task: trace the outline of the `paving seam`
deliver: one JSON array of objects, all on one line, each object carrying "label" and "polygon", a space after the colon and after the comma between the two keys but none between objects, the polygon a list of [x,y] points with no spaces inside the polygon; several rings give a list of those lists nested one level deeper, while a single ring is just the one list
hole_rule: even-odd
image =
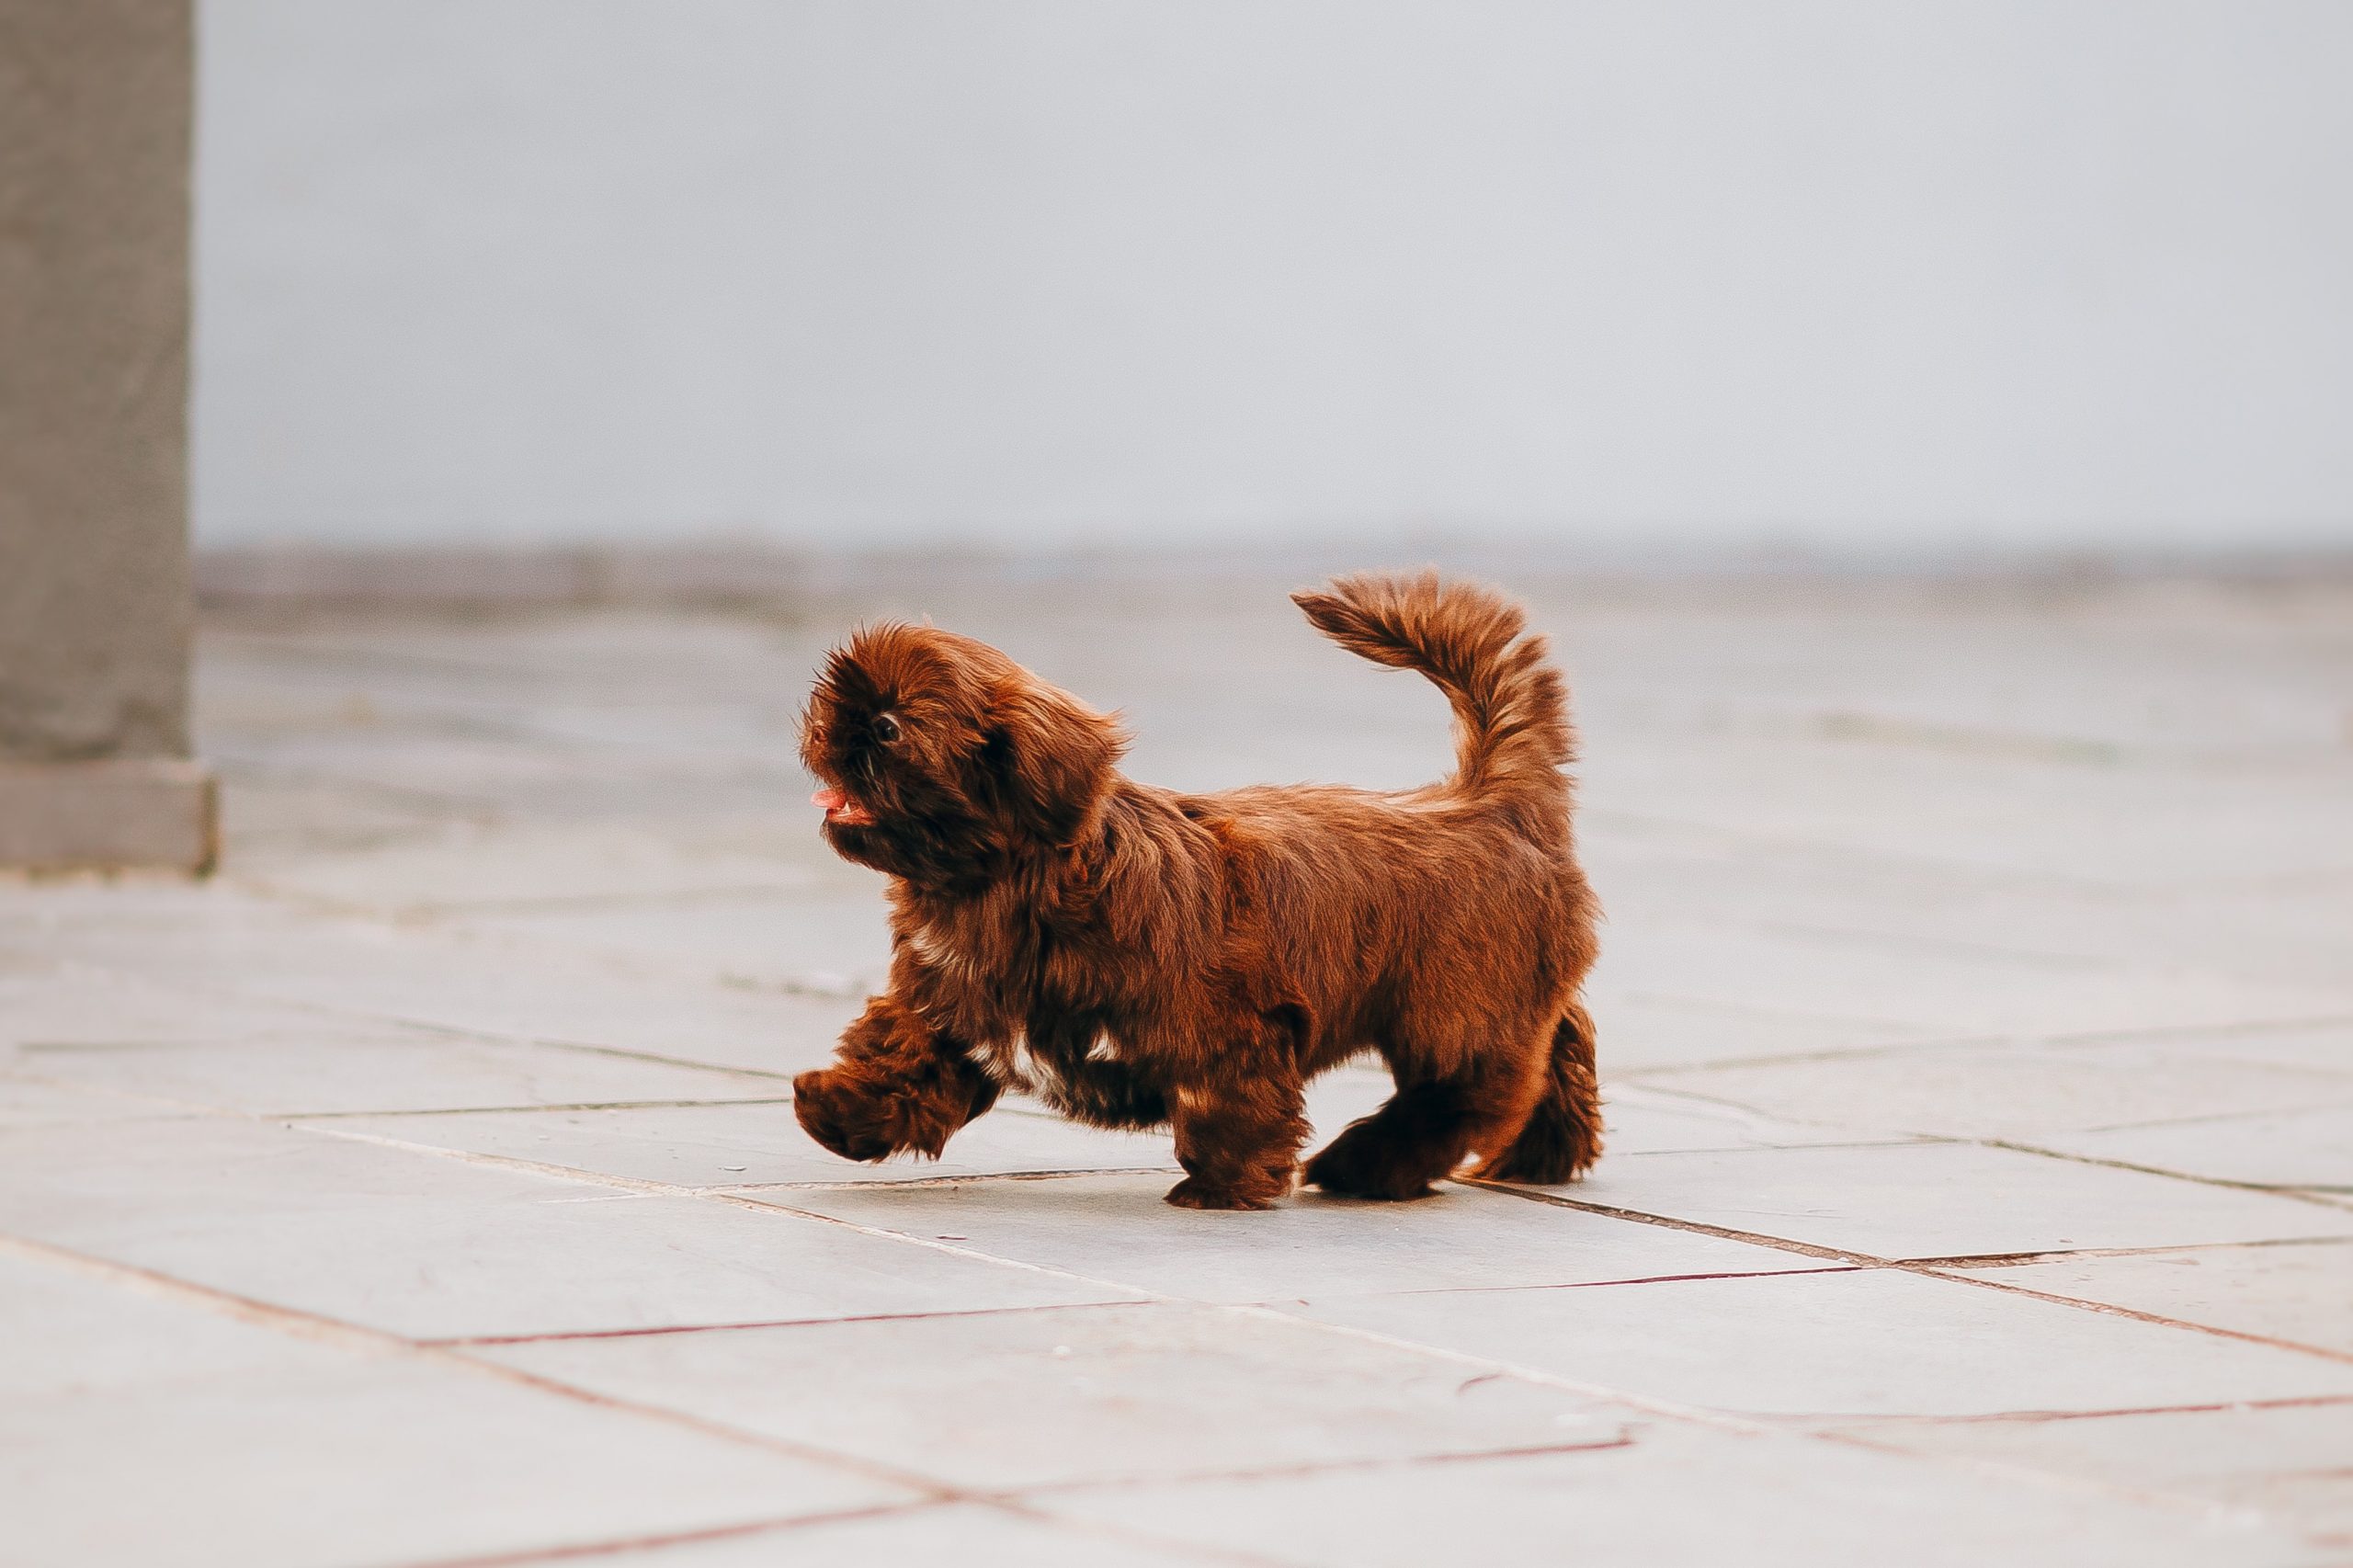
[{"label": "paving seam", "polygon": [[[2353,1354],[2278,1338],[2181,1320],[2113,1304],[2053,1294],[1991,1279],[1961,1266],[1964,1260],[1949,1258],[1932,1260],[1889,1258],[1850,1250],[1797,1242],[1699,1221],[1659,1216],[1463,1176],[1448,1178],[1457,1184],[1506,1194],[1523,1199],[1764,1246],[1804,1256],[1849,1263],[1860,1269],[1888,1269],[2029,1297],[2094,1312],[2268,1346],[2339,1363],[2353,1364]],[[2298,1240],[2332,1241],[2340,1238],[2294,1238]]]},{"label": "paving seam", "polygon": [[[665,1188],[659,1184],[594,1176],[585,1178],[641,1191],[734,1203],[738,1207],[783,1212],[889,1240],[1128,1293],[1155,1303],[1181,1305],[1324,1332],[1565,1392],[1677,1422],[1745,1437],[1825,1441],[1895,1455],[1912,1462],[1971,1470],[2062,1491],[2210,1515],[2208,1505],[2165,1494],[2151,1494],[2069,1475],[1960,1456],[1925,1455],[1884,1449],[1841,1435],[1805,1431],[1777,1422],[1681,1403],[1567,1378],[1516,1363],[1443,1348],[1358,1327],[1324,1323],[1258,1304],[1204,1301],[998,1256],[779,1204],[733,1199],[730,1194]],[[426,1148],[416,1152],[472,1163],[516,1166],[580,1180],[583,1173],[449,1150]],[[1870,1267],[1902,1267],[1899,1264],[1791,1243],[1767,1240],[1766,1244]],[[1492,1190],[1608,1213],[1616,1212],[1499,1186]],[[314,1129],[324,1135],[358,1138],[404,1149],[415,1146],[325,1129]],[[2149,1316],[2148,1321],[2210,1333],[2227,1333]],[[1622,1216],[1654,1223],[1677,1223],[1630,1213]],[[2148,1317],[2121,1309],[2094,1308],[2130,1317]],[[2083,1307],[2093,1305],[2053,1297],[2063,1304]],[[1914,1269],[1935,1278],[1962,1278]],[[1731,1239],[1751,1239],[1726,1231]]]}]

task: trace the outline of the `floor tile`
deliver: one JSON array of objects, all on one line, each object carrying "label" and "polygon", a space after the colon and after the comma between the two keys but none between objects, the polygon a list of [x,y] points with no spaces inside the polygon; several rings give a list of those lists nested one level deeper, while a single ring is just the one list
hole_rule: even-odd
[{"label": "floor tile", "polygon": [[782,1098],[789,1086],[777,1077],[665,1063],[600,1051],[409,1031],[404,1039],[344,1038],[329,1024],[305,1037],[191,1043],[29,1046],[15,1057],[23,1071],[52,1082],[146,1097],[165,1104],[278,1116],[682,1100],[745,1100]]},{"label": "floor tile", "polygon": [[101,971],[100,990],[119,975],[212,998],[198,1013],[210,1039],[229,1026],[213,1016],[249,1005],[282,1018],[288,1006],[324,1016],[422,1025],[503,1038],[606,1047],[701,1063],[786,1074],[824,1062],[857,1009],[855,1001],[726,985],[703,976],[619,964],[562,950],[468,940],[451,933],[358,920],[303,918],[249,896],[213,889],[203,895],[119,911],[82,897],[67,902],[53,923],[21,922],[22,938],[61,960]]},{"label": "floor tile", "polygon": [[1605,1158],[1745,1148],[1777,1148],[1901,1140],[1903,1135],[1859,1133],[1848,1129],[1777,1119],[1741,1108],[1639,1085],[1604,1080]]},{"label": "floor tile", "polygon": [[652,900],[506,913],[466,913],[448,923],[463,931],[517,938],[596,959],[608,956],[644,960],[716,982],[803,987],[850,997],[879,990],[887,979],[891,951],[883,880],[878,875],[868,887],[812,889],[701,901]]},{"label": "floor tile", "polygon": [[1544,1387],[1303,1324],[1201,1306],[1162,1303],[523,1344],[479,1354],[592,1392],[674,1409],[989,1492],[1139,1478],[1232,1473],[1290,1466],[1619,1441],[1628,1413]]},{"label": "floor tile", "polygon": [[1108,1529],[1053,1522],[972,1504],[893,1510],[874,1517],[808,1523],[719,1540],[616,1552],[596,1560],[613,1568],[774,1568],[787,1561],[795,1568],[876,1568],[880,1565],[938,1562],[964,1568],[1178,1568],[1185,1564],[1233,1563],[1225,1553],[1141,1543]]},{"label": "floor tile", "polygon": [[1707,1409],[1774,1415],[1865,1414],[1966,1415],[2021,1411],[2097,1410],[2353,1393],[2353,1365],[1895,1270],[1861,1270],[1758,1278],[1687,1280],[1566,1289],[1437,1292],[1311,1300],[1298,1310],[1312,1317],[1568,1378],[1585,1385]]},{"label": "floor tile", "polygon": [[1954,1142],[1671,1153],[1600,1163],[1583,1183],[1563,1192],[1575,1200],[1887,1258],[1938,1258],[2021,1254],[2086,1248],[2154,1247],[2353,1234],[2353,1213],[2271,1195],[2245,1192],[2015,1151]]},{"label": "floor tile", "polygon": [[0,1132],[25,1129],[134,1120],[188,1114],[126,1096],[48,1084],[6,1074],[0,1074]]},{"label": "floor tile", "polygon": [[437,1147],[491,1154],[627,1178],[690,1187],[746,1187],[776,1183],[815,1184],[922,1181],[988,1174],[1164,1168],[1176,1172],[1168,1135],[1112,1132],[1082,1127],[1051,1116],[1000,1108],[961,1130],[938,1162],[905,1156],[877,1164],[846,1161],[815,1143],[799,1127],[789,1104],[506,1112],[338,1119],[337,1129]]},{"label": "floor tile", "polygon": [[[2164,1497],[2196,1499],[2338,1549],[2353,1545],[2353,1480],[2345,1460],[2353,1451],[2353,1400],[2291,1406],[2125,1414],[2078,1419],[1872,1424],[1845,1429],[1862,1442],[1898,1450],[2018,1467]],[[2312,1562],[2337,1562],[2335,1554],[2314,1554]]]},{"label": "floor tile", "polygon": [[[1581,846],[1610,918],[1592,985],[1610,1152],[1562,1201],[1461,1185],[1404,1208],[1298,1198],[1268,1215],[1171,1210],[1168,1134],[1096,1133],[1008,1103],[928,1165],[853,1166],[818,1151],[779,1102],[794,1072],[825,1062],[885,952],[881,880],[823,846],[793,749],[795,710],[827,639],[866,615],[915,615],[992,639],[1132,723],[1134,776],[1188,790],[1301,777],[1414,786],[1450,766],[1443,697],[1331,651],[1254,566],[1216,576],[953,569],[796,584],[790,614],[553,608],[473,619],[312,612],[209,629],[197,669],[199,746],[224,776],[224,866],[211,880],[0,881],[0,1560],[399,1565],[583,1551],[647,1563],[1630,1563],[2353,1564],[2353,1481],[2345,1469],[2353,1053],[2353,776],[2343,585],[2134,578],[2041,584],[1552,576],[1501,562],[1571,665],[1583,733]],[[1026,1490],[996,1506],[929,1504],[786,1439]],[[1384,1073],[1358,1063],[1313,1087],[1319,1142],[1392,1092]],[[1814,1250],[1974,1260],[1959,1278],[1851,1268]],[[530,1385],[524,1366],[664,1407],[652,1415]],[[247,1298],[231,1315],[108,1259]],[[2322,1201],[2227,1184],[2336,1186]],[[291,1324],[270,1302],[368,1326]],[[1630,1390],[1645,1415],[1571,1389]]]},{"label": "floor tile", "polygon": [[144,975],[71,964],[17,975],[0,973],[0,1057],[10,1059],[24,1049],[66,1045],[158,1044],[255,1040],[314,1038],[325,1023],[347,1037],[362,1037],[375,1030],[398,1034],[397,1026],[334,1018],[314,1009],[240,995],[216,983],[168,984]]},{"label": "floor tile", "polygon": [[[2053,1047],[1988,1046],[1901,1049],[1871,1055],[1645,1074],[1643,1085],[1743,1108],[1758,1114],[1867,1132],[2034,1141],[2049,1134],[2337,1104],[2353,1129],[2353,1074],[2211,1058],[2188,1049],[2134,1045]],[[2353,1145],[2345,1163],[2353,1182]]]},{"label": "floor tile", "polygon": [[138,1281],[100,1278],[72,1262],[31,1255],[0,1238],[0,1408],[19,1401],[90,1394],[123,1388],[153,1388],[231,1381],[256,1374],[341,1370],[368,1358],[350,1348],[232,1317]]},{"label": "floor tile", "polygon": [[[1604,1075],[1710,1063],[1855,1052],[1945,1038],[1951,1031],[1928,1025],[1870,1017],[1844,1017],[1824,1012],[1792,1012],[1737,1003],[1699,1001],[1636,989],[1596,988],[1587,1000],[1597,1023],[1598,1061]],[[1837,998],[1826,994],[1811,999],[1818,1010],[1834,1006]]]},{"label": "floor tile", "polygon": [[870,1476],[449,1369],[369,1358],[341,1368],[273,1370],[208,1381],[0,1402],[0,1511],[7,1517],[6,1562],[95,1568],[159,1562],[233,1568],[330,1568],[478,1557],[848,1509],[908,1499],[910,1492]]},{"label": "floor tile", "polygon": [[416,1337],[506,1335],[961,1310],[1115,1300],[1122,1293],[758,1209],[684,1198],[648,1197],[274,1125],[172,1121],[121,1133],[69,1128],[0,1137],[0,1231],[173,1276],[246,1298]]},{"label": "floor tile", "polygon": [[1574,1282],[1693,1274],[1769,1272],[1813,1266],[1811,1260],[1775,1250],[1461,1187],[1407,1205],[1360,1203],[1302,1195],[1267,1212],[1211,1213],[1172,1208],[1159,1200],[1169,1183],[1162,1176],[1108,1176],[1038,1181],[963,1183],[918,1187],[872,1187],[756,1194],[765,1200],[916,1236],[955,1234],[982,1253],[1176,1296],[1230,1301],[1288,1300],[1330,1293]]},{"label": "floor tile", "polygon": [[2154,1126],[2040,1134],[2031,1140],[2037,1146],[2085,1158],[2116,1162],[2210,1179],[2262,1186],[2353,1191],[2353,1103],[2313,1109],[2188,1121]]},{"label": "floor tile", "polygon": [[1956,1038],[2062,1035],[2090,1031],[2296,1020],[2343,1015],[2353,1003],[2353,990],[2239,979],[2191,970],[2005,952],[1997,949],[1753,924],[1661,917],[1609,926],[1591,984],[1603,999],[1629,993],[1729,1008],[1751,1007],[1783,1013],[1832,1012],[1842,1017],[1937,1030]]},{"label": "floor tile", "polygon": [[1660,1425],[1644,1429],[1629,1447],[1557,1455],[1334,1471],[1320,1475],[1125,1487],[1056,1495],[1043,1505],[1058,1516],[1105,1522],[1300,1564],[1417,1568],[1437,1561],[1549,1565],[1737,1562],[1769,1568],[1883,1562],[1897,1541],[1904,1562],[1930,1568],[1971,1568],[1990,1562],[2029,1568],[2117,1564],[2283,1568],[2311,1563],[2310,1550],[2286,1533],[2192,1509],[2164,1510],[2075,1489],[2056,1489],[1800,1437],[1745,1437]]},{"label": "floor tile", "polygon": [[786,892],[809,885],[810,876],[785,863],[752,856],[686,855],[657,835],[620,824],[590,825],[505,823],[496,824],[458,824],[404,835],[397,842],[363,848],[332,849],[282,861],[256,874],[232,864],[234,881],[268,894],[314,900],[328,906],[404,917],[443,912],[576,905],[601,901],[696,900]]},{"label": "floor tile", "polygon": [[2228,1060],[2272,1063],[2341,1073],[2353,1073],[2353,1013],[2332,1022],[2295,1026],[2251,1027],[2200,1034],[2191,1041],[2201,1053]]},{"label": "floor tile", "polygon": [[2071,1257],[1976,1271],[1983,1278],[2060,1296],[2124,1307],[2181,1321],[2325,1348],[2353,1358],[2353,1241],[2211,1249],[2127,1256]]}]

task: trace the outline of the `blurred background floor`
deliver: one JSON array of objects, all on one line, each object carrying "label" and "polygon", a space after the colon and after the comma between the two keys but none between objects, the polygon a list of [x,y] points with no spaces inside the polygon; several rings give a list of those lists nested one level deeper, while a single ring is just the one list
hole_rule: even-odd
[{"label": "blurred background floor", "polygon": [[[0,882],[0,1561],[279,1563],[525,1562],[590,1547],[619,1562],[1363,1562],[1865,1560],[1899,1531],[1911,1562],[2327,1563],[2353,1544],[2353,582],[2339,578],[1505,575],[1560,644],[1583,730],[1583,849],[1610,916],[1593,994],[1614,1132],[1592,1179],[1554,1194],[1457,1187],[1403,1210],[1302,1198],[1267,1216],[1171,1210],[1166,1137],[1090,1132],[1014,1104],[968,1129],[938,1166],[847,1167],[793,1125],[789,1075],[821,1061],[885,959],[880,880],[824,849],[793,753],[793,718],[824,645],[869,614],[931,615],[1130,719],[1136,777],[1188,789],[1310,778],[1403,787],[1448,766],[1446,711],[1434,689],[1340,653],[1298,619],[1278,573],[937,570],[695,604],[328,605],[288,597],[216,607],[199,641],[198,748],[224,779],[225,851],[211,882]],[[1324,1131],[1379,1101],[1381,1079],[1349,1068],[1317,1091]]]}]

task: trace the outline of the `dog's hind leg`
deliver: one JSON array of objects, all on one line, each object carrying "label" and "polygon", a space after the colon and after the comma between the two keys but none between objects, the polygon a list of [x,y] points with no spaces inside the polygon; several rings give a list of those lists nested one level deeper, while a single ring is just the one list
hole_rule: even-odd
[{"label": "dog's hind leg", "polygon": [[1380,1200],[1408,1200],[1431,1195],[1431,1183],[1451,1173],[1468,1153],[1502,1145],[1525,1123],[1543,1087],[1544,1054],[1531,1042],[1508,1050],[1483,1047],[1451,1054],[1452,1071],[1433,1071],[1428,1052],[1385,1050],[1400,1083],[1397,1092],[1374,1114],[1352,1123],[1306,1165],[1304,1180],[1336,1195]]},{"label": "dog's hind leg", "polygon": [[1583,1005],[1568,1002],[1552,1033],[1542,1093],[1524,1124],[1503,1148],[1486,1151],[1487,1160],[1473,1173],[1478,1179],[1539,1185],[1557,1185],[1574,1180],[1593,1165],[1602,1151],[1603,1120],[1595,1066],[1595,1027]]}]

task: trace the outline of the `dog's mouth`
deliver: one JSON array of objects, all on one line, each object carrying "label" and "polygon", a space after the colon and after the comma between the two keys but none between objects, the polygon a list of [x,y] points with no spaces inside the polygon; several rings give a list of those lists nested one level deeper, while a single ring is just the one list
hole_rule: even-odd
[{"label": "dog's mouth", "polygon": [[873,812],[839,790],[828,787],[820,789],[812,797],[812,802],[824,810],[826,824],[838,826],[860,826],[872,824],[876,820]]}]

